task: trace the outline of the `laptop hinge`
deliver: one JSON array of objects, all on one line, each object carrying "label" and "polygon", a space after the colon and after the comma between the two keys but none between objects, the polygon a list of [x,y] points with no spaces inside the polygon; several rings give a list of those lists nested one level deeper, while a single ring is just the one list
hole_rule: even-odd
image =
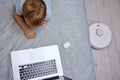
[{"label": "laptop hinge", "polygon": [[49,78],[45,79],[41,79],[44,80],[48,80],[59,79],[59,76],[56,76],[54,77]]}]

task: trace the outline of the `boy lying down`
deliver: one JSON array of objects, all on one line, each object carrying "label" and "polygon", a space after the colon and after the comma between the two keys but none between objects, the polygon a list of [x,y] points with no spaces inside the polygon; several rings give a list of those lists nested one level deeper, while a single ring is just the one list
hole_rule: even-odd
[{"label": "boy lying down", "polygon": [[14,18],[19,25],[21,27],[24,32],[25,36],[30,39],[30,38],[34,38],[36,35],[36,34],[33,29],[38,26],[41,26],[46,24],[46,21],[50,18],[51,12],[51,8],[50,10],[51,4],[50,0],[19,0],[19,1],[15,3],[15,10],[13,16],[14,14]]}]

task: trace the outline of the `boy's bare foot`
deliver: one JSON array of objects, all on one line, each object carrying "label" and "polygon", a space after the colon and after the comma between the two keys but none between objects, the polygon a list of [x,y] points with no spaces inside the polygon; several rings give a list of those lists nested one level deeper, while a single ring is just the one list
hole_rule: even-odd
[{"label": "boy's bare foot", "polygon": [[29,39],[34,38],[36,35],[36,33],[30,28],[27,29],[23,32],[25,32],[25,36]]}]

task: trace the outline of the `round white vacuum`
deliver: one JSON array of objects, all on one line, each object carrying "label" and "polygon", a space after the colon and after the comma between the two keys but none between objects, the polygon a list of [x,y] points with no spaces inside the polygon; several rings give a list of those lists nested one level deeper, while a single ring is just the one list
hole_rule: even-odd
[{"label": "round white vacuum", "polygon": [[96,23],[92,24],[89,28],[90,36],[90,41],[92,48],[98,49],[102,49],[106,47],[111,43],[112,39],[112,33],[110,29],[107,25],[100,23]]}]

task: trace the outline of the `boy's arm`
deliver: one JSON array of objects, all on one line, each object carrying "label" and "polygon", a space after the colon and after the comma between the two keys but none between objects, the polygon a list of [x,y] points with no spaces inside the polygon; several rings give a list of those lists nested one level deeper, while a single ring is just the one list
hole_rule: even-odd
[{"label": "boy's arm", "polygon": [[19,15],[14,11],[14,14],[13,14],[16,21],[23,30],[27,38],[34,38],[36,34],[25,22],[23,17]]}]

